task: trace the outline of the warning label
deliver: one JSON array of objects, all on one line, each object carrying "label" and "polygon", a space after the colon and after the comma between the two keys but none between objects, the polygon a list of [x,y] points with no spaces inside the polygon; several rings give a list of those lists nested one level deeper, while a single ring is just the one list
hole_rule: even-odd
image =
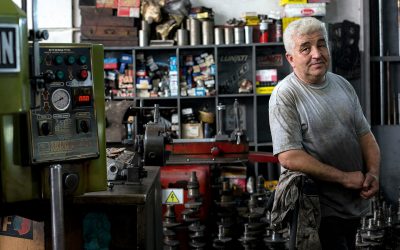
[{"label": "warning label", "polygon": [[162,198],[163,204],[183,204],[183,189],[163,189],[162,192]]}]

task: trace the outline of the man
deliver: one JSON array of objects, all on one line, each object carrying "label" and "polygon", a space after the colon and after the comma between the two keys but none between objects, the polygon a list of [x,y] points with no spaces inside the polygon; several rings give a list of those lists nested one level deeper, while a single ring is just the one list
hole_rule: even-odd
[{"label": "man", "polygon": [[284,33],[284,42],[287,60],[291,64],[293,71],[275,87],[269,102],[269,112],[274,154],[278,156],[281,165],[288,170],[301,172],[312,178],[318,186],[322,220],[318,231],[322,249],[355,249],[355,237],[360,218],[368,212],[369,204],[367,200],[376,194],[379,188],[379,177],[380,153],[379,148],[364,115],[355,91],[348,81],[338,75],[328,72],[330,57],[327,41],[327,34],[324,24],[312,17],[300,19],[289,24]]}]

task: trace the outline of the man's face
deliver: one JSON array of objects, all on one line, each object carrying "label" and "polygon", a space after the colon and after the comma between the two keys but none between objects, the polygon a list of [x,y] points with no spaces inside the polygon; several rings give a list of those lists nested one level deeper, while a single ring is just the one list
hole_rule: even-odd
[{"label": "man's face", "polygon": [[327,72],[329,65],[329,51],[324,37],[320,32],[316,32],[307,35],[293,36],[295,46],[290,54],[286,54],[287,59],[291,65],[295,73],[300,79],[306,83],[315,84],[321,83],[324,79],[325,73]]}]

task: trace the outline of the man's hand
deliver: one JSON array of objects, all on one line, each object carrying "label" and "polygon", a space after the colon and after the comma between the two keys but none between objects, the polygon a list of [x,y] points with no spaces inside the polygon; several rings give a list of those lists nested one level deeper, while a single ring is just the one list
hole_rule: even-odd
[{"label": "man's hand", "polygon": [[364,184],[365,184],[365,179],[364,174],[360,171],[355,171],[353,172],[343,172],[343,177],[341,180],[342,185],[347,188],[352,189],[362,189]]},{"label": "man's hand", "polygon": [[364,182],[363,183],[362,190],[360,193],[361,197],[365,199],[368,199],[372,197],[378,192],[379,188],[379,178],[378,176],[368,172],[369,173],[366,173]]}]

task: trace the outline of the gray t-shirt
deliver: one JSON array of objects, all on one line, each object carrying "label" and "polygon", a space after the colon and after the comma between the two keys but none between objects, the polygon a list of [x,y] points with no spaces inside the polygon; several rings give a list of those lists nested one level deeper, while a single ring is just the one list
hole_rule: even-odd
[{"label": "gray t-shirt", "polygon": [[[359,138],[370,131],[370,127],[363,113],[357,96],[351,84],[341,76],[328,72],[325,81],[318,85],[305,84],[292,72],[276,86],[269,101],[269,116],[273,145],[274,156],[282,152],[295,149],[303,149],[318,160],[344,171],[365,171]],[[360,190],[351,190],[335,183],[316,180],[319,186],[321,209],[322,216],[338,216],[344,218],[358,217],[367,212],[368,202],[360,197]]]}]

